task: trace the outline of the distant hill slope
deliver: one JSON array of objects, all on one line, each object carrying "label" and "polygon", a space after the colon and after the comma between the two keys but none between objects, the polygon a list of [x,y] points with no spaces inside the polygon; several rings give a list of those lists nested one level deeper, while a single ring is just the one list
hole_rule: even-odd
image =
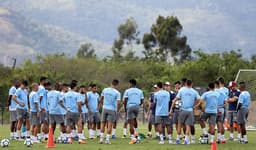
[{"label": "distant hill slope", "polygon": [[77,50],[80,46],[81,43],[86,42],[90,42],[98,48],[101,49],[101,47],[109,47],[96,41],[90,40],[89,38],[83,37],[77,34],[65,31],[65,30],[59,27],[48,25],[41,24],[27,18],[13,11],[4,8],[0,8],[0,53],[2,60],[2,64],[4,60],[5,61],[3,57],[17,57],[21,58],[28,57],[33,57],[40,53],[60,53],[64,52],[65,54],[73,56],[76,55]]}]

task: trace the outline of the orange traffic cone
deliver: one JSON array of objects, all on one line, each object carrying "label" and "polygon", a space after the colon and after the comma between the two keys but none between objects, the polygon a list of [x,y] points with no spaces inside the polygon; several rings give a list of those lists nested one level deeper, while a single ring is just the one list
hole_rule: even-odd
[{"label": "orange traffic cone", "polygon": [[54,137],[53,132],[53,130],[50,126],[49,131],[48,137],[49,135],[47,143],[46,148],[54,148],[55,146],[54,142],[54,138],[53,135]]},{"label": "orange traffic cone", "polygon": [[215,140],[214,140],[211,145],[211,150],[217,150],[217,145]]},{"label": "orange traffic cone", "polygon": [[238,129],[238,125],[235,121],[233,124],[233,127],[236,131]]}]

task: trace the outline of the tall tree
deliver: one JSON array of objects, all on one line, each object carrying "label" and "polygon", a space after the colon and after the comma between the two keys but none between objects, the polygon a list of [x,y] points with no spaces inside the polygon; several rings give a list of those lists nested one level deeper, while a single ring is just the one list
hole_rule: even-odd
[{"label": "tall tree", "polygon": [[77,55],[78,58],[94,58],[96,57],[95,50],[92,45],[91,43],[84,43],[86,44],[82,44],[78,50]]},{"label": "tall tree", "polygon": [[171,59],[172,59],[176,62],[182,62],[185,60],[190,60],[191,58],[191,49],[189,45],[187,43],[187,38],[186,36],[182,36],[181,33],[183,28],[179,21],[177,17],[171,16],[166,17],[160,16],[156,19],[156,23],[152,25],[150,33],[145,33],[143,37],[143,42],[142,40],[145,49],[144,54],[146,59],[154,59],[152,58],[162,61],[167,61]]},{"label": "tall tree", "polygon": [[[126,20],[124,24],[120,24],[118,28],[118,32],[119,36],[114,42],[112,49],[113,55],[113,59],[117,61],[121,61],[125,56],[127,59],[128,55],[130,57],[134,57],[134,53],[133,48],[134,44],[139,44],[140,42],[138,35],[139,35],[138,26],[135,20],[131,17]],[[123,54],[128,48],[128,51],[124,57],[123,55]]]}]

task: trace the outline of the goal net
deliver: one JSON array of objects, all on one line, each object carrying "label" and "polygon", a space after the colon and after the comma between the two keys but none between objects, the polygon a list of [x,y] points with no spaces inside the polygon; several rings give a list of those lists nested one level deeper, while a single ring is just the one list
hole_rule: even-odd
[{"label": "goal net", "polygon": [[246,84],[247,89],[249,92],[251,96],[251,103],[249,111],[248,121],[247,124],[247,128],[256,128],[256,117],[254,117],[254,114],[256,114],[256,69],[240,69],[237,74],[236,77],[235,81],[238,83],[244,81]]}]

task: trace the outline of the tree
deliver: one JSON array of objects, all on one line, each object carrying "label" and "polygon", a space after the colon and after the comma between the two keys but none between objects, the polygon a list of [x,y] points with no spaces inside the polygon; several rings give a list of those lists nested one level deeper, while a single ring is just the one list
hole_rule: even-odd
[{"label": "tree", "polygon": [[82,44],[78,50],[77,55],[78,58],[94,58],[96,57],[95,50],[92,45],[91,43],[84,43],[86,44]]},{"label": "tree", "polygon": [[133,57],[134,57],[133,45],[135,44],[139,44],[140,42],[139,38],[138,37],[139,33],[137,28],[138,28],[136,21],[131,17],[132,18],[128,18],[124,24],[120,24],[118,28],[118,32],[119,36],[118,39],[115,40],[112,48],[113,56],[113,60],[118,61],[119,61],[123,60],[124,56],[123,55],[124,50],[128,49],[128,52],[126,52],[126,59],[128,56]]},{"label": "tree", "polygon": [[166,17],[160,16],[156,19],[156,23],[152,25],[150,33],[145,33],[143,37],[143,42],[142,40],[145,49],[144,54],[146,59],[156,59],[160,61],[165,61],[170,60],[169,56],[173,57],[170,59],[172,59],[176,62],[182,62],[186,60],[190,60],[191,58],[191,49],[189,45],[187,43],[187,37],[185,36],[181,36],[181,32],[183,28],[179,21],[177,17],[171,16]]}]

